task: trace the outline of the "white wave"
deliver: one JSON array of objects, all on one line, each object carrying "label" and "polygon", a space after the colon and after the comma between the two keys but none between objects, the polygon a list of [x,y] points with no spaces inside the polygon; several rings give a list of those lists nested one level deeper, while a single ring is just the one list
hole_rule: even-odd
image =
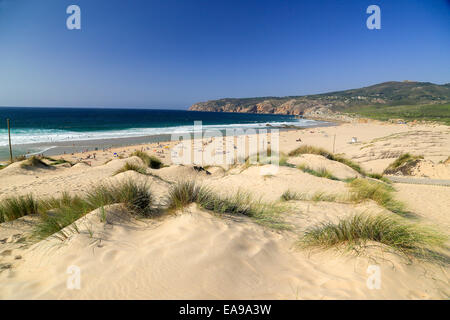
[{"label": "white wave", "polygon": [[[16,145],[40,143],[63,142],[103,139],[150,136],[163,134],[184,133],[191,133],[194,129],[193,125],[186,125],[184,126],[178,126],[158,128],[133,128],[121,130],[100,131],[80,132],[52,129],[13,129],[11,136],[12,144]],[[299,119],[300,120],[289,122],[275,122],[257,123],[235,124],[202,125],[203,130],[212,129],[245,128],[261,128],[269,126],[287,126],[291,125],[300,126],[313,126],[319,122],[313,120]],[[0,129],[0,146],[8,146],[8,138],[6,129]]]}]

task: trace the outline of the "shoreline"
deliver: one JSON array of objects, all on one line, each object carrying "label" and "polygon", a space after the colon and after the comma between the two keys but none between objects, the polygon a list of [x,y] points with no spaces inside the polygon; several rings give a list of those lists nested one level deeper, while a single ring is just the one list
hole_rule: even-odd
[{"label": "shoreline", "polygon": [[[26,153],[27,156],[36,155],[63,157],[69,155],[82,154],[91,152],[101,152],[107,150],[115,150],[119,148],[124,148],[141,147],[147,145],[162,143],[171,143],[171,134],[159,134],[157,135],[152,135],[132,137],[83,140],[64,141],[37,143],[13,145],[13,151],[16,146],[16,148],[32,150],[33,149],[42,149],[45,151],[32,152]],[[280,132],[294,130],[302,130],[312,128],[337,126],[341,124],[328,121],[315,120],[318,124],[307,126],[274,126],[270,125],[265,127],[257,128],[252,129],[279,129]],[[0,164],[4,164],[9,163],[8,158],[0,159]],[[224,134],[226,129],[220,129],[218,130]],[[188,134],[192,134],[192,132],[188,132]]]}]

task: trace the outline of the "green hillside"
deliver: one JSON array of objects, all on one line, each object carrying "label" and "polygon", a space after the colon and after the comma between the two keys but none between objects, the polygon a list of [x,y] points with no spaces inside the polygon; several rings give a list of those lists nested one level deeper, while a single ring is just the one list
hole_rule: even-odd
[{"label": "green hillside", "polygon": [[198,111],[268,113],[300,115],[307,115],[319,110],[323,114],[335,112],[358,114],[362,116],[383,119],[394,117],[409,119],[423,119],[443,121],[448,123],[448,105],[450,101],[450,84],[439,85],[428,82],[417,82],[407,81],[399,82],[391,81],[357,89],[353,89],[312,95],[279,97],[231,98],[227,98],[197,103],[191,106],[189,110]]}]

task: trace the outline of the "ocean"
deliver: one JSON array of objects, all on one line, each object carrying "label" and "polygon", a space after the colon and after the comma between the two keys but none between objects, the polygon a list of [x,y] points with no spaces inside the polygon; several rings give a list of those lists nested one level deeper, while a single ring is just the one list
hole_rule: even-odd
[{"label": "ocean", "polygon": [[43,153],[64,145],[70,146],[79,141],[91,142],[88,146],[92,146],[92,140],[106,140],[137,137],[146,137],[171,134],[175,132],[192,132],[194,121],[202,121],[204,129],[212,128],[216,129],[237,128],[262,128],[268,125],[277,126],[292,125],[304,127],[318,125],[318,121],[302,119],[297,119],[293,116],[265,114],[198,112],[182,110],[169,110],[117,108],[112,109],[102,108],[69,108],[17,107],[0,107],[0,160],[9,159],[8,138],[6,121],[8,117],[11,122],[11,137],[14,156],[24,154]]}]

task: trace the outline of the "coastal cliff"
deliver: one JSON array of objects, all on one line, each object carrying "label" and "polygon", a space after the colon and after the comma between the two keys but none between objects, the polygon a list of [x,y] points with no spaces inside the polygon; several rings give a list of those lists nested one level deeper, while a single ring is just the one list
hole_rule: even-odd
[{"label": "coastal cliff", "polygon": [[343,117],[342,112],[356,111],[360,108],[371,106],[382,107],[386,107],[410,105],[438,105],[450,102],[450,84],[439,85],[427,82],[416,82],[408,81],[398,82],[390,81],[362,88],[312,95],[299,96],[277,97],[235,98],[227,98],[196,103],[188,109],[194,111],[227,112],[260,113],[266,113],[292,115],[301,115],[307,117]]}]

